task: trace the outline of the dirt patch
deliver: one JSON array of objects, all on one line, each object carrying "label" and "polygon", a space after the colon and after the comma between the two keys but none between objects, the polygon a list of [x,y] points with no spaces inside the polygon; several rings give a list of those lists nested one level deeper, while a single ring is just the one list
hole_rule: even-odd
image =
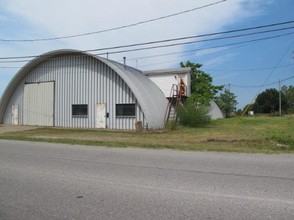
[{"label": "dirt patch", "polygon": [[214,138],[208,138],[207,141],[210,142],[229,142],[233,143],[234,142],[243,142],[246,140],[244,139],[230,139],[226,138],[228,139]]},{"label": "dirt patch", "polygon": [[25,131],[30,130],[36,129],[39,127],[33,126],[21,126],[5,125],[1,125],[0,128],[0,134],[8,133],[13,132]]}]

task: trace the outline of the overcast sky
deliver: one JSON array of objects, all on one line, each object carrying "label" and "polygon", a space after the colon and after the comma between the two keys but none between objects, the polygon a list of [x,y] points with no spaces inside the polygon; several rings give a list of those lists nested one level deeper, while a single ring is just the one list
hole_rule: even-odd
[{"label": "overcast sky", "polygon": [[[203,64],[203,69],[212,76],[216,85],[226,85],[231,84],[230,88],[237,96],[240,108],[250,102],[256,94],[270,87],[277,88],[278,84],[261,87],[242,88],[241,86],[266,84],[294,76],[294,35],[288,35],[281,37],[244,44],[207,50],[188,52],[186,51],[212,47],[294,32],[290,29],[285,31],[254,36],[178,46],[151,50],[147,50],[110,55],[110,58],[121,62],[123,56],[127,57],[127,64],[142,70],[172,68],[179,67],[179,62],[188,60]],[[127,0],[121,1],[109,0],[105,1],[99,0],[49,0],[0,0],[0,39],[14,40],[19,39],[35,39],[65,36],[97,31],[127,25],[184,11],[219,1],[220,0]],[[38,55],[53,50],[66,48],[84,50],[138,43],[237,29],[294,20],[294,0],[228,0],[221,3],[175,16],[131,27],[103,33],[74,38],[50,41],[30,42],[14,42],[0,41],[0,57]],[[14,75],[26,62],[6,63],[0,62],[0,96]],[[287,85],[294,85],[294,78],[282,82]],[[155,56],[167,53],[172,53],[171,55]],[[294,23],[282,27],[292,27]],[[142,58],[150,55],[151,58]]]}]

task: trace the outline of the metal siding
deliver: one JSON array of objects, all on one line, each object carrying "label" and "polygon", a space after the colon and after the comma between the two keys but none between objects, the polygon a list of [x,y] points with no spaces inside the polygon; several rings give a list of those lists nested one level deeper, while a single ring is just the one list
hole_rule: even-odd
[{"label": "metal siding", "polygon": [[19,95],[12,96],[7,106],[4,116],[5,116],[3,122],[5,124],[11,124],[12,120],[11,109],[12,111],[12,105],[18,105],[19,107],[19,124],[22,124],[23,116],[22,110],[23,102],[23,94],[24,84],[24,80],[23,80],[19,87],[16,88],[15,93]]},{"label": "metal siding", "polygon": [[212,118],[210,119],[217,119],[224,118],[224,116],[218,105],[217,106],[216,102],[212,100],[211,102],[210,100],[210,106],[208,115]]},{"label": "metal siding", "polygon": [[106,63],[115,71],[119,73],[120,76],[136,96],[136,99],[144,113],[145,120],[145,124],[148,123],[150,129],[156,129],[163,128],[164,124],[164,120],[165,110],[168,102],[164,95],[159,88],[140,71],[131,67],[122,65],[122,64],[99,57],[99,59]]},{"label": "metal siding", "polygon": [[[162,109],[165,110],[165,100],[158,95],[158,88],[138,71],[129,70],[124,70],[122,66],[115,64],[119,67],[115,69],[113,65],[107,66],[112,62],[99,59],[80,53],[77,55],[64,55],[56,55],[47,60],[41,62],[32,68],[18,84],[10,97],[8,102],[5,107],[5,114],[3,118],[5,123],[11,123],[11,109],[13,104],[18,104],[20,108],[19,113],[20,124],[24,122],[22,113],[23,109],[23,86],[24,82],[32,82],[55,81],[55,120],[54,122],[55,126],[70,127],[84,127],[91,128],[95,126],[95,103],[106,103],[109,114],[107,121],[108,128],[115,129],[135,129],[135,125],[136,121],[142,121],[145,126],[148,122],[150,127],[156,128],[160,128],[161,122]],[[131,118],[117,118],[115,115],[115,103],[136,103],[136,117]],[[72,118],[71,113],[71,104],[88,104],[88,118]],[[128,81],[125,81],[128,73]],[[125,76],[121,72],[125,71]],[[144,108],[140,105],[144,103]],[[145,119],[147,113],[148,120]],[[140,104],[138,101],[139,94]]]}]

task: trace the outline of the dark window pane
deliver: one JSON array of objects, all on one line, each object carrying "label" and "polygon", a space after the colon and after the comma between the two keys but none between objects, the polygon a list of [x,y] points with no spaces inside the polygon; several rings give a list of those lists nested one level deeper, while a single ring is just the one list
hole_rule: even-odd
[{"label": "dark window pane", "polygon": [[72,105],[72,116],[87,116],[88,114],[88,105]]},{"label": "dark window pane", "polygon": [[130,116],[134,117],[135,115],[135,104],[116,104],[116,116]]}]

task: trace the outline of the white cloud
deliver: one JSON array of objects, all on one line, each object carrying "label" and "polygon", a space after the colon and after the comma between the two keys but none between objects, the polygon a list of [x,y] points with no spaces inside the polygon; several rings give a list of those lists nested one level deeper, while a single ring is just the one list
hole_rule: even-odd
[{"label": "white cloud", "polygon": [[[122,1],[112,0],[105,1],[85,0],[79,0],[75,1],[69,0],[53,0],[49,1],[41,0],[28,0],[24,1],[12,0],[3,0],[4,4],[2,6],[12,13],[17,15],[33,25],[33,28],[37,28],[46,36],[54,36],[69,35],[84,32],[89,32],[132,23],[180,11],[214,2],[216,0],[201,0],[193,3],[189,0],[170,0],[167,5],[165,0],[143,0],[139,1],[129,0]],[[111,44],[122,41],[127,42],[142,39],[156,39],[179,36],[182,36],[186,34],[197,33],[219,30],[223,27],[231,23],[236,22],[253,12],[252,10],[248,11],[244,8],[242,1],[229,1],[211,7],[181,15],[171,18],[142,25],[135,27],[106,34],[96,35],[90,40],[93,41],[97,38]],[[251,4],[258,5],[263,1],[256,1],[250,0]],[[89,42],[90,47],[94,42]],[[84,41],[80,39],[76,41]]]},{"label": "white cloud", "polygon": [[[53,0],[49,1],[43,0],[28,0],[24,1],[14,0],[1,0],[0,7],[20,20],[21,26],[17,35],[2,37],[15,39],[18,38],[33,38],[54,37],[96,31],[133,23],[170,14],[215,2],[217,0],[200,0],[196,1],[186,0],[139,0],[141,1],[129,0],[120,1],[114,0],[103,1],[91,0]],[[166,19],[125,29],[79,38],[58,41],[27,43],[22,43],[9,44],[10,50],[6,48],[5,52],[0,52],[0,56],[15,55],[26,55],[37,54],[60,48],[89,49],[128,44],[186,36],[218,31],[222,30],[229,25],[236,23],[259,13],[265,4],[263,0],[242,0],[238,1],[232,0],[207,8]],[[166,48],[158,50],[152,50],[128,53],[116,55],[111,55],[110,58],[120,60],[124,55],[131,58],[152,55],[160,53],[179,52],[191,48],[191,46],[179,46],[181,47]],[[154,68],[168,67],[179,62],[166,62],[170,60],[177,60],[181,61],[184,55],[176,54],[176,55],[165,57],[159,57],[152,59],[140,60],[140,65],[150,65],[153,63],[166,63],[163,65],[154,66]],[[135,60],[129,63],[135,66]],[[198,51],[197,56],[202,55]],[[203,51],[202,54],[209,53]]]},{"label": "white cloud", "polygon": [[226,80],[230,79],[230,80],[238,75],[238,73],[230,73],[230,74],[222,72],[223,73],[214,74],[213,77],[214,81],[222,82]]},{"label": "white cloud", "polygon": [[220,64],[220,63],[224,63],[229,60],[238,55],[236,54],[238,53],[225,53],[227,54],[223,54],[213,58],[213,59],[208,60],[205,62],[205,66],[203,67],[209,67],[211,68]]}]

